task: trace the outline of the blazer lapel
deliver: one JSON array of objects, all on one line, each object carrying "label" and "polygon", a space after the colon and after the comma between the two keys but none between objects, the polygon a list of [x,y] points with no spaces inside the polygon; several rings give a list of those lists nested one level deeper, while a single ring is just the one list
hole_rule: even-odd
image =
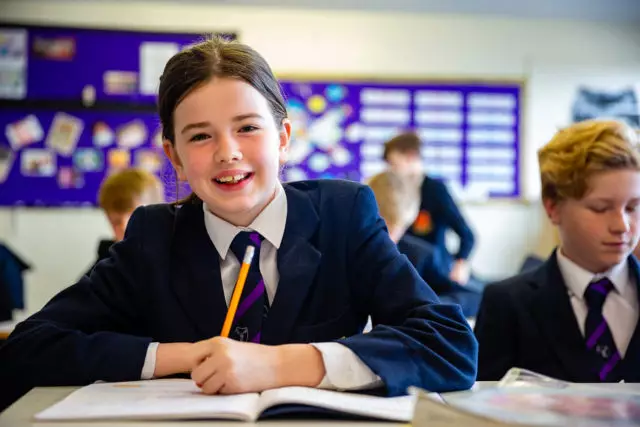
[{"label": "blazer lapel", "polygon": [[[624,380],[627,382],[640,382],[640,370],[638,366],[640,365],[640,321],[636,326],[633,334],[626,351],[624,359]],[[640,306],[640,267],[638,261],[634,256],[629,256],[629,267],[634,279]]]},{"label": "blazer lapel", "polygon": [[552,255],[532,278],[533,293],[530,308],[532,315],[540,326],[543,333],[549,340],[549,346],[556,354],[570,379],[577,382],[599,382],[593,367],[596,363],[595,356],[591,353],[586,351],[585,341],[580,331],[569,297],[565,283],[557,263],[555,250]]},{"label": "blazer lapel", "polygon": [[172,270],[172,286],[186,314],[192,321],[201,339],[211,338],[220,334],[226,313],[227,307],[221,282],[219,255],[208,235],[204,222],[204,215],[201,203],[184,204],[178,209],[172,248],[172,259],[175,260]]},{"label": "blazer lapel", "polygon": [[262,332],[262,342],[268,344],[280,344],[287,343],[300,312],[303,308],[308,293],[315,281],[316,272],[321,259],[321,254],[311,242],[319,222],[318,214],[307,194],[290,186],[284,185],[285,192],[287,197],[287,217],[284,235],[279,249],[277,253],[277,264],[280,277],[276,293],[267,318],[263,325]]}]

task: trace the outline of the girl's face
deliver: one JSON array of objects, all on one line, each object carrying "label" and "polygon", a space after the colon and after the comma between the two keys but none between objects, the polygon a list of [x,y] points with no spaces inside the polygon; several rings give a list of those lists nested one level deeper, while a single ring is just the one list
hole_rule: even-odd
[{"label": "girl's face", "polygon": [[174,112],[174,124],[175,144],[164,140],[164,148],[174,167],[180,180],[186,180],[194,192],[215,215],[237,226],[248,226],[274,197],[280,168],[285,163],[291,128],[289,121],[285,119],[282,124],[276,125],[267,100],[253,87],[242,80],[230,78],[215,78],[190,92],[178,105]]}]

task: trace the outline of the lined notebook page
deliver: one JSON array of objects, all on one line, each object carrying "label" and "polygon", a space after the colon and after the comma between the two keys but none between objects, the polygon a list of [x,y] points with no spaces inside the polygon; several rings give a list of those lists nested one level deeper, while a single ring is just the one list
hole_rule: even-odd
[{"label": "lined notebook page", "polygon": [[300,404],[333,410],[350,414],[395,421],[408,421],[412,419],[416,396],[406,396],[390,398],[379,397],[302,387],[285,387],[285,388],[269,390],[262,393],[259,404],[259,411],[261,412],[270,407],[282,404]]},{"label": "lined notebook page", "polygon": [[77,390],[61,401],[36,415],[36,420],[123,419],[191,419],[214,418],[244,420],[252,420],[257,414],[259,395],[255,393],[229,396],[210,396],[202,394],[193,381],[184,379],[165,379],[116,383],[96,383]]}]

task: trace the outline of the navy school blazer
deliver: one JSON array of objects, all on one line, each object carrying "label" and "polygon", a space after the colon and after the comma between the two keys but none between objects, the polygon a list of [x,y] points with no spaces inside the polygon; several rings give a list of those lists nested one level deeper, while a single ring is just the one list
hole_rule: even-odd
[{"label": "navy school blazer", "polygon": [[439,297],[442,302],[458,304],[461,306],[464,315],[468,317],[472,317],[476,316],[482,296],[482,287],[477,281],[472,279],[464,286],[450,279],[446,273],[442,271],[442,264],[440,260],[441,256],[428,242],[410,235],[404,235],[397,244],[398,248],[401,253],[405,254],[421,276],[429,285]]},{"label": "navy school blazer", "polygon": [[[370,188],[353,182],[322,180],[284,184],[288,205],[286,228],[277,259],[280,278],[276,296],[262,330],[262,342],[270,345],[336,341],[348,347],[383,380],[388,395],[405,394],[407,387],[413,385],[439,392],[470,388],[476,378],[477,342],[459,307],[443,304],[389,238]],[[109,258],[98,263],[90,274],[57,295],[39,312],[19,324],[0,351],[0,383],[22,393],[35,386],[88,384],[97,380],[124,381],[139,379],[148,345],[152,342],[194,342],[219,335],[227,309],[221,283],[218,254],[206,231],[201,202],[182,206],[158,205],[138,208],[131,217],[124,240],[114,245]],[[370,333],[362,334],[368,315],[372,316],[374,327]]]},{"label": "navy school blazer", "polygon": [[[468,259],[475,243],[474,234],[459,210],[457,205],[451,196],[444,182],[425,175],[420,191],[421,199],[419,216],[413,226],[408,229],[407,233],[425,240],[435,247],[441,254],[441,263],[440,268],[447,272],[451,271],[451,264],[454,259]],[[446,247],[445,237],[447,229],[451,229],[459,236],[459,248],[456,254],[450,254]],[[419,220],[422,217],[426,217],[426,229],[421,228]]]},{"label": "navy school blazer", "polygon": [[[480,345],[478,380],[498,380],[512,367],[529,369],[558,379],[575,382],[599,382],[596,356],[587,350],[585,340],[579,329],[564,280],[558,265],[555,251],[541,266],[514,277],[486,287],[475,326],[475,333]],[[623,375],[625,382],[640,382],[640,328],[636,327],[623,361]],[[640,270],[636,257],[630,256],[628,260],[630,271],[634,275],[640,297]]]}]

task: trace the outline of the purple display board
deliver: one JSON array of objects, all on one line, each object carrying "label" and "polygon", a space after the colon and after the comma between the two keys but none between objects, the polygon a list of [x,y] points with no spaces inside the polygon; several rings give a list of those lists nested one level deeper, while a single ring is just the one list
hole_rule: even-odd
[{"label": "purple display board", "polygon": [[464,83],[435,81],[407,82],[340,81],[336,79],[317,80],[283,79],[281,83],[287,98],[288,109],[293,125],[293,138],[290,149],[290,163],[285,172],[285,180],[331,177],[362,180],[386,168],[382,156],[384,142],[398,133],[407,130],[417,131],[423,141],[422,154],[426,173],[445,179],[464,199],[520,198],[519,169],[521,83],[512,82]]},{"label": "purple display board", "polygon": [[[109,172],[129,166],[144,168],[162,177],[169,201],[176,199],[175,178],[161,148],[158,119],[154,106],[159,75],[167,59],[179,49],[203,38],[197,34],[163,34],[76,29],[0,26],[0,202],[1,206],[66,206],[95,205],[99,184]],[[521,84],[512,82],[392,81],[280,78],[293,128],[289,162],[282,178],[287,181],[314,178],[341,178],[360,181],[385,168],[382,158],[383,143],[399,132],[410,129],[420,133],[424,144],[422,151],[426,171],[431,175],[443,178],[463,197],[520,198],[519,164]]]},{"label": "purple display board", "polygon": [[128,113],[93,111],[2,111],[0,126],[9,130],[11,145],[0,144],[0,205],[61,206],[95,205],[100,183],[109,172],[131,166],[143,168],[161,177],[170,199],[174,198],[175,191],[173,175],[163,152],[158,119],[156,113]]},{"label": "purple display board", "polygon": [[[155,107],[159,77],[168,59],[186,46],[204,39],[205,35],[9,25],[0,26],[0,165],[0,206],[63,206],[96,205],[97,193],[100,183],[112,171],[131,166],[144,168],[160,176],[165,186],[168,199],[174,200],[177,194],[173,172],[162,151],[158,120]],[[230,40],[237,37],[232,33],[219,33]]]},{"label": "purple display board", "polygon": [[[204,39],[202,34],[159,33],[51,27],[29,27],[0,25],[0,99],[39,101],[83,101],[84,105],[94,102],[106,101],[154,105],[161,72],[168,59],[184,47]],[[236,34],[222,33],[227,38],[236,39]]]}]

